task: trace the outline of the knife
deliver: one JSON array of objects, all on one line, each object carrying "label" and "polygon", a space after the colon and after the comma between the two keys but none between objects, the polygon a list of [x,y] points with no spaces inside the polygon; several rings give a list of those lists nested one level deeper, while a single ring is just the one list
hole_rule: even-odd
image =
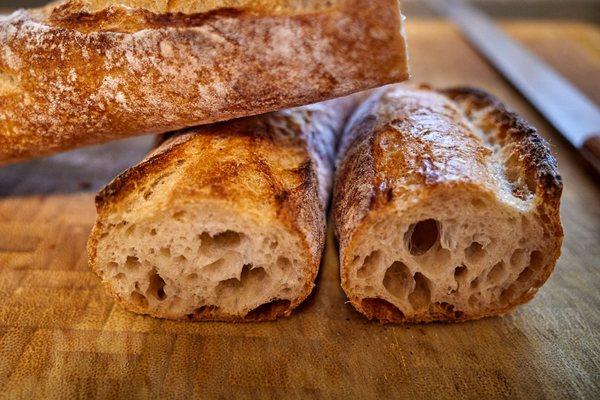
[{"label": "knife", "polygon": [[446,16],[458,26],[464,35],[530,102],[583,156],[590,164],[600,176],[600,110],[597,105],[557,72],[540,59],[508,36],[488,17],[482,12],[460,0],[427,0],[430,7]]}]

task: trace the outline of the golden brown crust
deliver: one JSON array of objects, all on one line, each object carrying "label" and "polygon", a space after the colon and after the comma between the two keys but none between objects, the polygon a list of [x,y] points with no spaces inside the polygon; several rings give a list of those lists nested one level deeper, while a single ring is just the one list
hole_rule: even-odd
[{"label": "golden brown crust", "polygon": [[500,132],[499,137],[507,143],[499,143],[504,147],[509,143],[513,143],[527,175],[534,179],[537,187],[536,192],[541,194],[540,205],[556,208],[562,193],[562,180],[559,174],[556,160],[550,152],[548,143],[537,133],[537,129],[515,113],[510,111],[496,98],[482,90],[474,88],[463,87],[444,90],[440,92],[455,102],[469,114],[485,109],[489,110],[487,123],[497,128]]},{"label": "golden brown crust", "polygon": [[[98,218],[89,241],[88,250],[90,265],[96,271],[98,257],[96,252],[99,238],[109,229],[107,221],[111,215],[124,213],[131,209],[172,209],[182,204],[191,204],[200,200],[211,200],[227,204],[245,214],[257,215],[262,220],[283,225],[299,239],[305,250],[302,255],[307,259],[308,268],[302,295],[292,301],[275,301],[271,304],[252,311],[246,315],[225,315],[216,309],[205,307],[186,317],[192,320],[246,321],[251,320],[269,320],[289,315],[311,292],[318,270],[325,239],[325,215],[332,172],[335,143],[348,114],[354,106],[353,98],[343,98],[328,102],[284,111],[191,129],[174,134],[149,155],[146,160],[124,172],[99,193],[96,199]],[[175,182],[174,186],[150,204],[142,203],[148,188],[167,177]],[[129,310],[161,317],[168,317],[124,301],[115,295],[118,301]],[[114,293],[107,282],[107,289]]]},{"label": "golden brown crust", "polygon": [[134,33],[143,29],[177,28],[201,26],[210,20],[221,18],[238,18],[246,16],[308,16],[319,13],[325,13],[335,11],[336,7],[344,6],[343,2],[336,1],[309,3],[296,0],[263,1],[249,0],[238,1],[219,0],[196,2],[189,2],[188,7],[166,3],[162,6],[149,4],[142,5],[139,1],[108,0],[99,4],[88,4],[84,1],[78,0],[56,2],[33,12],[38,20],[52,26],[75,30],[88,33],[101,31],[108,32]]},{"label": "golden brown crust", "polygon": [[[204,0],[200,1],[194,0],[60,0],[38,10],[41,18],[46,18],[57,9],[61,9],[60,15],[72,20],[76,20],[79,15],[95,19],[101,24],[101,15],[110,10],[118,10],[127,11],[129,15],[140,15],[147,12],[159,15],[179,15],[183,17],[207,13],[226,8],[243,10],[258,15],[305,15],[332,11],[344,3],[336,0],[321,2],[313,2],[302,0]],[[101,30],[101,27],[96,26],[95,30]]]},{"label": "golden brown crust", "polygon": [[118,138],[149,133],[158,133],[311,103],[406,79],[407,74],[405,41],[401,33],[400,15],[396,0],[335,0],[327,10],[311,7],[309,3],[303,13],[294,1],[285,2],[276,12],[258,2],[253,8],[212,8],[204,12],[188,14],[178,13],[156,14],[148,10],[113,7],[89,11],[76,8],[77,3],[69,2],[34,11],[19,11],[9,16],[0,17],[0,90],[0,164]]},{"label": "golden brown crust", "polygon": [[[555,160],[543,138],[539,136],[534,128],[492,96],[478,89],[458,88],[437,91],[424,86],[419,91],[399,84],[379,90],[359,107],[347,126],[338,155],[333,204],[333,213],[336,232],[340,245],[341,281],[351,303],[370,319],[377,319],[383,322],[421,322],[442,321],[455,322],[503,314],[533,298],[536,290],[548,279],[559,256],[563,233],[559,212],[562,183]],[[535,196],[534,208],[542,224],[552,252],[549,263],[532,288],[515,301],[503,307],[483,310],[478,314],[458,312],[449,304],[433,304],[426,313],[408,317],[392,304],[382,299],[362,299],[348,292],[350,254],[360,240],[364,240],[367,226],[396,202],[421,199],[459,187],[464,190],[484,193],[496,193],[495,180],[488,167],[492,161],[495,146],[499,148],[498,156],[509,181],[508,193],[515,197]],[[487,140],[472,130],[471,125],[489,134]]]}]

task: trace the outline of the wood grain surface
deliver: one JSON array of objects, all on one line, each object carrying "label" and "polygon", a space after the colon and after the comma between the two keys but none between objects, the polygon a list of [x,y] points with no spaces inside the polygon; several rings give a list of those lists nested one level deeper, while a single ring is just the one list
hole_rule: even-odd
[{"label": "wood grain surface", "polygon": [[[600,398],[600,187],[581,165],[581,159],[498,74],[461,39],[450,25],[434,20],[414,20],[408,24],[415,82],[428,81],[438,86],[465,85],[483,86],[535,123],[555,149],[565,183],[562,212],[566,235],[563,253],[553,276],[532,302],[507,317],[453,325],[384,326],[366,321],[346,303],[340,287],[335,242],[330,238],[316,292],[293,317],[272,323],[253,324],[195,323],[172,322],[134,315],[122,310],[103,292],[96,277],[88,269],[84,246],[94,219],[93,192],[122,169],[138,161],[148,148],[151,138],[139,138],[88,149],[0,169],[0,398],[373,398]],[[596,101],[600,103],[600,31],[596,27],[572,23],[522,21],[505,25],[508,31],[542,56]]]}]

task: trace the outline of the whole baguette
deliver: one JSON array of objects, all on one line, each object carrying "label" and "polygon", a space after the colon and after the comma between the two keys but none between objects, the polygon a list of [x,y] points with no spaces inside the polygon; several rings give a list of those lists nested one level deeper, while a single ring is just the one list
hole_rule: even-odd
[{"label": "whole baguette", "polygon": [[312,292],[324,244],[326,207],[330,194],[335,144],[354,102],[350,97],[295,109],[191,129],[169,138],[144,161],[123,173],[98,194],[96,201],[98,216],[88,244],[89,262],[109,292],[128,310],[158,317],[177,319],[235,321],[269,320],[288,315]]},{"label": "whole baguette", "polygon": [[559,212],[562,184],[555,162],[546,143],[531,126],[487,93],[476,89],[431,90],[427,88],[417,89],[396,85],[379,90],[361,105],[346,127],[339,154],[333,205],[336,233],[339,239],[342,286],[354,307],[369,318],[387,322],[461,321],[506,313],[518,305],[529,301],[548,278],[559,256],[563,235]]},{"label": "whole baguette", "polygon": [[40,9],[18,11],[9,16],[0,16],[0,164],[133,135],[159,133],[307,104],[402,80],[408,77],[402,22],[397,0],[280,0],[158,1],[136,0],[73,0],[53,3]]}]

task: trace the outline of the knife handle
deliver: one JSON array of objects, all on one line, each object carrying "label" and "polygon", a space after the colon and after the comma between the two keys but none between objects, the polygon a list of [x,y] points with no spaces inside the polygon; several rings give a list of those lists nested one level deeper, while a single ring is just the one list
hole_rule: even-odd
[{"label": "knife handle", "polygon": [[581,152],[583,156],[590,164],[598,175],[600,175],[600,134],[595,134],[586,139],[581,149]]}]

